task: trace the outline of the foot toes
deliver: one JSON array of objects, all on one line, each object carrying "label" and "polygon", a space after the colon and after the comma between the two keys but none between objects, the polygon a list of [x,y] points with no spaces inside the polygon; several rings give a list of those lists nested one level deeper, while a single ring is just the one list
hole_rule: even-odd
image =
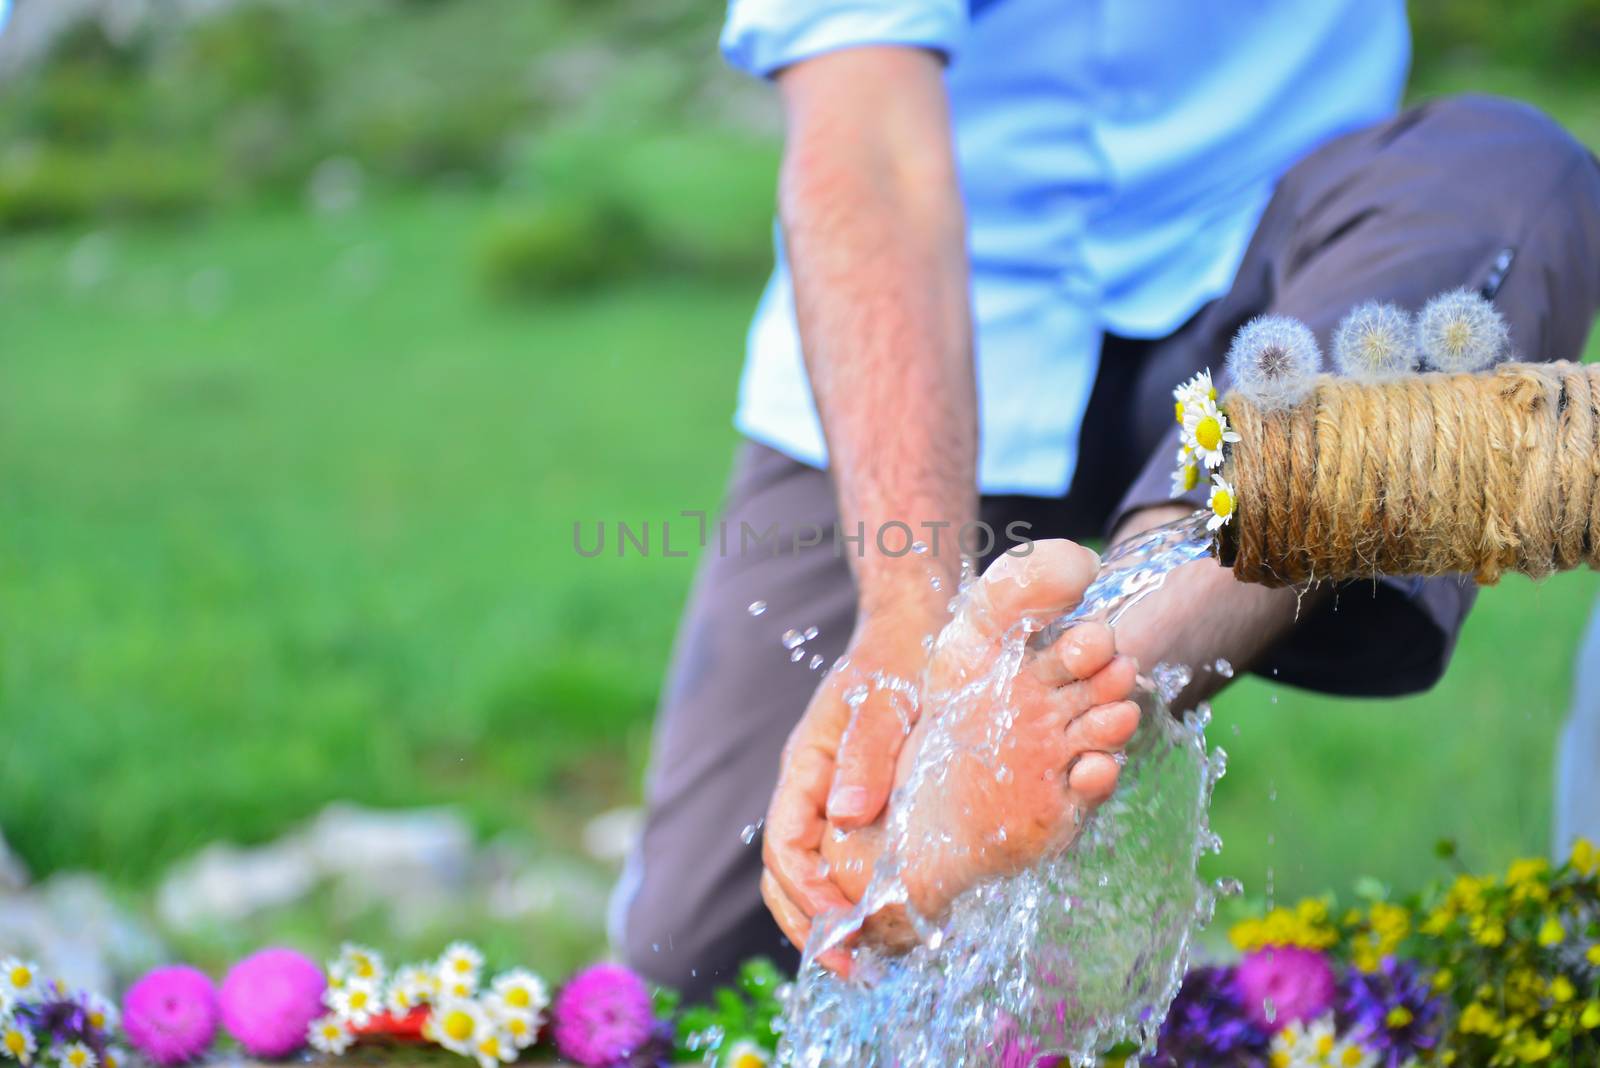
[{"label": "foot toes", "polygon": [[968,601],[972,625],[992,637],[1000,635],[1025,617],[1032,617],[1043,623],[1076,605],[1099,569],[1099,557],[1092,551],[1067,539],[1037,541],[1027,556],[1002,555],[986,571]]},{"label": "foot toes", "polygon": [[1100,622],[1084,622],[1074,626],[1047,650],[1030,658],[1030,664],[1036,676],[1048,685],[1063,686],[1075,681],[1089,678],[1107,665],[1115,654],[1115,640],[1111,628]]},{"label": "foot toes", "polygon": [[1065,734],[1068,750],[1075,753],[1119,750],[1128,743],[1137,729],[1140,719],[1140,709],[1135,701],[1123,700],[1097,706],[1073,721],[1067,728]]},{"label": "foot toes", "polygon": [[1067,782],[1070,789],[1085,805],[1094,806],[1104,802],[1114,790],[1120,771],[1120,766],[1110,754],[1091,752],[1083,755],[1070,770]]},{"label": "foot toes", "polygon": [[1060,692],[1071,702],[1076,702],[1079,709],[1085,710],[1097,706],[1126,699],[1132,694],[1137,681],[1137,662],[1131,657],[1119,655],[1093,675],[1061,688]]}]

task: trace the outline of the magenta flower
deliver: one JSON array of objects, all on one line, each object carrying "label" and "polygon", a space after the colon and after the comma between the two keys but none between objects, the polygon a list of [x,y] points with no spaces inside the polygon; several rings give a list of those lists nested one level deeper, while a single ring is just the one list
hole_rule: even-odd
[{"label": "magenta flower", "polygon": [[176,1065],[198,1058],[209,1048],[217,1031],[219,1012],[217,993],[210,979],[197,969],[186,966],[168,966],[153,970],[136,982],[126,993],[123,1005],[123,1027],[131,1043],[154,1063],[165,1066]]},{"label": "magenta flower", "polygon": [[321,1014],[325,979],[319,966],[301,953],[285,948],[267,948],[237,963],[227,975],[219,992],[223,1025],[244,1048],[256,1057],[277,1058],[289,1055],[305,1045],[310,1023]]},{"label": "magenta flower", "polygon": [[639,976],[621,965],[599,964],[579,973],[561,991],[552,1007],[552,1030],[559,1054],[581,1065],[600,1068],[627,1057],[651,1039],[655,1022],[649,990]]},{"label": "magenta flower", "polygon": [[1314,950],[1288,946],[1270,946],[1245,956],[1237,966],[1235,973],[1238,993],[1246,1013],[1255,1024],[1270,1033],[1296,1022],[1308,1022],[1319,1017],[1332,1006],[1336,985],[1334,972],[1324,955]]}]

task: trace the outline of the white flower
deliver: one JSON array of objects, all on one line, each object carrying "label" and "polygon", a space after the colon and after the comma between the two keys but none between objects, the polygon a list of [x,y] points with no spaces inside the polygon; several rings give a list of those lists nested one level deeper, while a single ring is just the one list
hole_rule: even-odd
[{"label": "white flower", "polygon": [[1196,463],[1189,461],[1180,466],[1173,474],[1172,487],[1172,495],[1176,497],[1181,496],[1193,490],[1199,485],[1200,477],[1200,470]]},{"label": "white flower", "polygon": [[37,1048],[34,1036],[28,1028],[14,1019],[8,1019],[0,1029],[0,1054],[24,1065],[31,1064]]},{"label": "white flower", "polygon": [[1422,309],[1417,319],[1417,339],[1425,361],[1431,368],[1450,373],[1472,372],[1488,367],[1505,357],[1509,347],[1509,330],[1504,320],[1490,302],[1478,294],[1466,289],[1458,289],[1433,297]]},{"label": "white flower", "polygon": [[1333,1068],[1376,1068],[1379,1058],[1377,1052],[1370,1049],[1353,1040],[1339,1040],[1329,1054],[1328,1063]]},{"label": "white flower", "polygon": [[468,995],[476,990],[483,963],[483,956],[477,948],[468,943],[458,941],[448,946],[438,962],[436,970],[440,981],[442,995],[459,997],[465,996],[458,992],[465,983]]},{"label": "white flower", "polygon": [[516,1060],[521,1047],[517,1046],[510,1035],[503,1029],[491,1026],[474,1042],[473,1053],[481,1068],[495,1068]]},{"label": "white flower", "polygon": [[499,995],[491,994],[482,1000],[485,1008],[494,1024],[507,1035],[516,1049],[523,1049],[533,1044],[537,1039],[543,1019],[542,1014],[510,1007]]},{"label": "white flower", "polygon": [[0,958],[0,984],[12,997],[14,1001],[28,1000],[38,994],[40,989],[40,978],[37,964],[13,956]]},{"label": "white flower", "polygon": [[354,1041],[355,1037],[347,1021],[337,1015],[329,1014],[312,1021],[308,1028],[307,1041],[310,1046],[322,1053],[333,1056],[342,1055]]},{"label": "white flower", "polygon": [[1237,443],[1240,439],[1238,433],[1230,428],[1226,415],[1219,409],[1214,401],[1202,400],[1187,406],[1184,426],[1182,433],[1182,441],[1208,469],[1214,469],[1222,464],[1224,457],[1224,444]]},{"label": "white flower", "polygon": [[119,1026],[120,1018],[117,1008],[112,1002],[96,993],[91,992],[84,995],[82,1002],[89,1025],[96,1030],[109,1034]]},{"label": "white flower", "polygon": [[120,1046],[110,1045],[106,1047],[104,1056],[102,1060],[102,1068],[124,1068],[127,1064],[127,1056]]},{"label": "white flower", "polygon": [[771,1063],[771,1058],[767,1051],[751,1040],[745,1039],[731,1045],[726,1054],[719,1062],[722,1068],[767,1068]]},{"label": "white flower", "polygon": [[325,1002],[334,1013],[354,1026],[358,1027],[366,1025],[374,1015],[382,1011],[384,1005],[376,986],[368,982],[351,979],[336,989],[331,989],[325,993]]},{"label": "white flower", "polygon": [[1227,361],[1237,392],[1267,410],[1288,408],[1297,404],[1311,392],[1321,365],[1321,355],[1313,331],[1297,320],[1283,316],[1262,316],[1248,322],[1237,334],[1228,352]]},{"label": "white flower", "polygon": [[385,973],[381,954],[371,949],[347,941],[341,947],[339,956],[328,971],[340,980],[341,985],[346,982],[359,981],[377,987],[383,984]]},{"label": "white flower", "polygon": [[390,1011],[398,1016],[403,1016],[415,1009],[430,1002],[437,988],[437,980],[429,968],[411,963],[398,969],[390,982],[386,997],[386,1003]]},{"label": "white flower", "polygon": [[1389,380],[1412,372],[1418,363],[1415,322],[1410,313],[1396,305],[1369,300],[1356,307],[1341,321],[1333,336],[1333,361],[1342,374],[1358,381],[1371,382]]},{"label": "white flower", "polygon": [[1235,489],[1219,474],[1213,474],[1212,479],[1212,486],[1208,502],[1208,506],[1212,513],[1207,522],[1207,530],[1216,531],[1229,521],[1236,507]]},{"label": "white flower", "polygon": [[499,975],[492,984],[491,989],[509,1009],[530,1012],[538,1016],[549,1004],[548,989],[539,976],[523,968],[517,968]]},{"label": "white flower", "polygon": [[486,1035],[495,1029],[484,1008],[476,1002],[468,999],[446,999],[436,1005],[428,1020],[425,1036],[447,1049],[464,1056],[475,1056],[478,1044]]},{"label": "white flower", "polygon": [[56,1052],[57,1059],[62,1068],[97,1068],[98,1059],[92,1050],[82,1042],[72,1042]]},{"label": "white flower", "polygon": [[1209,401],[1214,403],[1217,399],[1217,394],[1208,368],[1198,373],[1188,381],[1174,388],[1173,395],[1175,403],[1174,410],[1176,420],[1181,426],[1185,421],[1186,412],[1196,401]]}]

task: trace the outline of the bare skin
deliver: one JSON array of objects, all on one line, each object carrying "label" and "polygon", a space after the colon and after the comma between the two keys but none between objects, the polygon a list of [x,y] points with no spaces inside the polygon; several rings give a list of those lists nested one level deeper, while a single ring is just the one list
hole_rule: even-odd
[{"label": "bare skin", "polygon": [[[1133,659],[1116,654],[1112,630],[1100,623],[1083,623],[1049,649],[1027,652],[1007,702],[1016,714],[997,748],[991,734],[998,710],[992,703],[941,700],[990,670],[1008,633],[1025,619],[1043,622],[1075,607],[1098,565],[1093,553],[1066,541],[1038,542],[1030,558],[1003,557],[985,574],[936,648],[923,681],[930,706],[910,733],[897,766],[896,789],[910,780],[919,753],[935,731],[943,733],[952,751],[939,776],[916,783],[893,803],[906,806],[905,839],[910,843],[900,875],[913,907],[924,917],[938,920],[958,895],[981,880],[1015,873],[1071,843],[1086,816],[1111,795],[1120,772],[1115,756],[1139,725],[1139,707],[1130,698],[1138,671]],[[859,901],[885,848],[892,811],[866,829],[826,835],[821,848],[833,881],[847,898]],[[897,949],[909,943],[910,927],[900,910],[883,910],[868,923],[868,940]]]},{"label": "bare skin", "polygon": [[[867,535],[851,561],[860,599],[845,668],[827,675],[787,743],[765,826],[763,896],[786,936],[803,947],[816,916],[854,904],[823,862],[823,843],[836,832],[855,833],[880,822],[919,706],[887,688],[870,688],[866,700],[852,705],[845,696],[875,677],[917,681],[931,665],[923,641],[948,622],[946,601],[960,574],[955,532],[976,517],[977,409],[964,216],[953,152],[948,104],[939,57],[914,47],[843,48],[796,64],[777,75],[788,124],[778,199],[807,370],[827,443],[843,532]],[[1117,647],[1148,665],[1164,660],[1198,664],[1225,657],[1242,668],[1294,622],[1295,594],[1244,587],[1214,563],[1184,567],[1119,626]],[[928,554],[896,555],[876,544],[874,533],[893,521],[945,533]],[[1018,791],[1007,820],[1056,827],[1060,796],[1040,801]],[[975,876],[954,866],[923,881],[931,904]],[[1082,799],[1099,796],[1088,781],[1098,761],[1080,757],[1069,781],[1085,776]],[[1221,685],[1221,677],[1199,673],[1187,701]],[[1143,512],[1122,533],[1156,524],[1169,513]],[[843,970],[848,958],[836,952],[821,962]]]}]

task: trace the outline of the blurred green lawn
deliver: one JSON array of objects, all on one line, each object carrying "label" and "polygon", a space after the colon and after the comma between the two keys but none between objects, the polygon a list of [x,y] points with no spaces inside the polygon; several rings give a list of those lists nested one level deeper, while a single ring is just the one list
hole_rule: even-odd
[{"label": "blurred green lawn", "polygon": [[[459,802],[483,828],[529,827],[555,845],[570,845],[581,817],[637,797],[652,704],[692,562],[661,557],[579,559],[571,549],[574,520],[655,520],[715,504],[735,439],[729,424],[745,325],[762,280],[664,276],[514,308],[488,301],[473,280],[473,239],[498,208],[492,194],[442,190],[385,194],[331,220],[294,207],[242,207],[185,228],[117,227],[12,239],[0,248],[0,502],[0,828],[37,871],[90,866],[134,887],[211,839],[263,840],[337,797],[384,805]],[[1228,845],[1213,868],[1243,878],[1250,893],[1286,896],[1345,887],[1362,872],[1407,887],[1436,873],[1435,839],[1457,838],[1467,863],[1489,865],[1547,848],[1552,745],[1568,699],[1572,651],[1598,582],[1585,573],[1533,584],[1515,577],[1481,599],[1446,681],[1430,695],[1399,702],[1332,701],[1249,680],[1219,700],[1212,738],[1232,754],[1213,820]],[[715,148],[667,139],[630,148],[643,195],[677,203],[681,219],[746,227],[723,212]],[[1476,86],[1532,95],[1593,143],[1600,139],[1600,96],[1585,88],[1472,66],[1433,68],[1423,93]],[[771,187],[771,151],[739,149],[729,172],[744,194]]]}]

